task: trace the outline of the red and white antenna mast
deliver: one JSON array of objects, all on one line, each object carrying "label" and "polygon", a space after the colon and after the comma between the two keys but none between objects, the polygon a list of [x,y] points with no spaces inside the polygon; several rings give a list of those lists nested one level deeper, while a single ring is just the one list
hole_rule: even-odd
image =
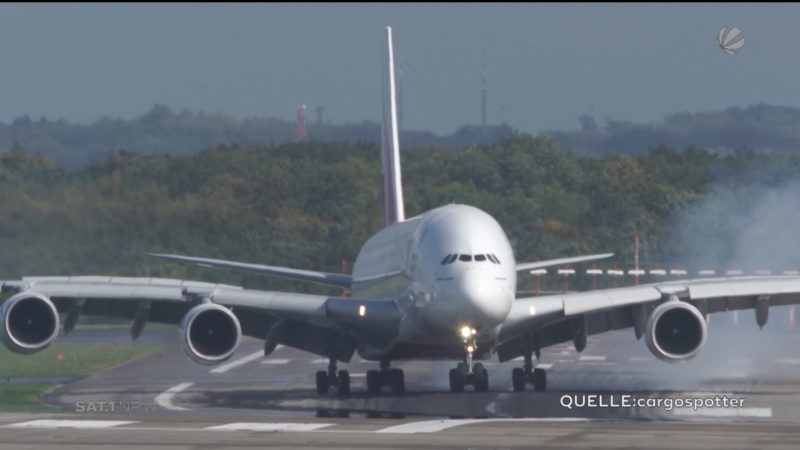
[{"label": "red and white antenna mast", "polygon": [[297,109],[297,124],[295,130],[295,140],[298,142],[307,140],[306,117],[306,105],[302,103]]}]

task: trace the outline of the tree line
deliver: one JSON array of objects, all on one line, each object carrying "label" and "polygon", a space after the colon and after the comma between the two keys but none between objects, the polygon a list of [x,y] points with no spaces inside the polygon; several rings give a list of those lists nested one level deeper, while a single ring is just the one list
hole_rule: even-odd
[{"label": "tree line", "polygon": [[[0,156],[0,278],[11,279],[19,276],[100,274],[201,279],[256,288],[328,292],[317,288],[254,275],[163,262],[145,256],[147,252],[173,253],[337,272],[344,257],[351,265],[362,244],[381,227],[380,159],[377,144],[365,141],[354,143],[321,142],[219,145],[192,156],[142,155],[127,151],[113,152],[104,160],[70,172],[41,156],[16,147]],[[736,229],[723,227],[728,213],[758,202],[765,192],[793,185],[800,174],[800,159],[793,156],[742,149],[724,156],[690,146],[680,150],[659,145],[640,155],[576,156],[547,139],[515,134],[490,144],[470,146],[457,153],[426,147],[406,149],[401,154],[407,216],[412,216],[451,202],[474,205],[494,216],[505,230],[520,262],[597,252],[616,252],[614,262],[629,269],[633,262],[633,235],[637,230],[642,238],[641,264],[651,267],[700,258],[684,230],[692,227],[712,229],[720,259],[738,237]],[[729,203],[714,213],[698,218],[693,212],[723,191]],[[521,277],[521,288],[531,288],[531,277]],[[579,287],[589,280],[578,278]],[[687,217],[695,221],[683,227]]]}]

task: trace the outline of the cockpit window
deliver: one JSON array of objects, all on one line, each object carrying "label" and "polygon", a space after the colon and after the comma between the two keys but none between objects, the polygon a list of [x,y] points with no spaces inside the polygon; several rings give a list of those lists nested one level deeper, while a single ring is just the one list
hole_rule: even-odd
[{"label": "cockpit window", "polygon": [[483,254],[478,254],[474,256],[475,261],[478,262],[482,262],[486,260],[486,256]]},{"label": "cockpit window", "polygon": [[461,254],[459,257],[460,262],[461,261],[468,262],[472,261],[472,255],[465,254]]},{"label": "cockpit window", "polygon": [[443,265],[445,265],[447,263],[451,256],[449,253],[448,255],[444,257],[440,264]]},{"label": "cockpit window", "polygon": [[491,255],[493,258],[495,263],[500,264],[500,262],[498,258],[497,259],[496,255],[492,254]]},{"label": "cockpit window", "polygon": [[458,257],[458,255],[457,254],[453,254],[450,258],[448,262],[448,264],[450,264],[454,262]]}]

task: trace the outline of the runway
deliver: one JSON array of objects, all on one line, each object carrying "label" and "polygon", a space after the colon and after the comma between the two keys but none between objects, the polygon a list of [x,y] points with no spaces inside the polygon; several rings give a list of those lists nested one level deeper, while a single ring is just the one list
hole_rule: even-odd
[{"label": "runway", "polygon": [[[712,316],[708,343],[695,360],[675,365],[656,360],[629,329],[592,337],[583,353],[577,353],[570,343],[544,349],[539,365],[548,370],[548,392],[511,393],[510,371],[522,362],[483,361],[490,373],[490,392],[450,394],[446,374],[456,361],[420,361],[392,363],[406,372],[406,395],[367,396],[364,374],[378,365],[355,357],[351,363],[339,365],[351,372],[351,397],[317,396],[314,385],[314,371],[326,369],[326,359],[283,346],[264,359],[259,341],[247,339],[227,364],[209,367],[192,363],[181,353],[174,330],[155,330],[142,338],[170,343],[161,350],[66,385],[44,396],[44,401],[71,414],[0,416],[1,448],[47,447],[49,438],[65,437],[79,449],[110,442],[122,448],[153,445],[183,448],[202,446],[244,448],[263,444],[267,432],[269,445],[321,447],[499,447],[630,447],[781,448],[798,446],[796,428],[800,420],[800,335],[774,326],[760,332],[742,316],[738,329],[726,325],[722,315]],[[715,398],[740,399],[738,408],[704,403]],[[70,336],[69,340],[91,339],[90,331]],[[107,420],[127,422],[107,426],[107,421],[88,429],[84,425]],[[43,422],[23,425],[32,420],[66,420],[89,422]],[[114,340],[114,332],[103,332],[101,340]],[[660,434],[669,438],[661,441],[645,437]],[[116,331],[121,340],[127,333]]]}]

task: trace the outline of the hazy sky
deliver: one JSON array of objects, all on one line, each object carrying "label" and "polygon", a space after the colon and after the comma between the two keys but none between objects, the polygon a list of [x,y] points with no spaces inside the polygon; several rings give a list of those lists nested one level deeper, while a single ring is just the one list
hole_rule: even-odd
[{"label": "hazy sky", "polygon": [[[88,124],[104,115],[128,119],[145,113],[157,102],[176,110],[222,112],[238,118],[262,116],[293,120],[299,103],[325,106],[325,120],[337,123],[379,120],[384,26],[393,25],[396,49],[404,63],[405,128],[449,133],[465,123],[480,124],[481,49],[485,41],[488,66],[488,123],[506,122],[523,131],[535,133],[547,129],[576,129],[580,113],[593,114],[601,124],[604,117],[641,122],[659,121],[665,114],[682,111],[701,111],[762,103],[800,107],[799,4],[432,4],[0,4],[0,121],[7,123],[22,114]],[[716,47],[716,35],[723,26],[738,26],[746,40],[742,50],[732,56]]]}]

